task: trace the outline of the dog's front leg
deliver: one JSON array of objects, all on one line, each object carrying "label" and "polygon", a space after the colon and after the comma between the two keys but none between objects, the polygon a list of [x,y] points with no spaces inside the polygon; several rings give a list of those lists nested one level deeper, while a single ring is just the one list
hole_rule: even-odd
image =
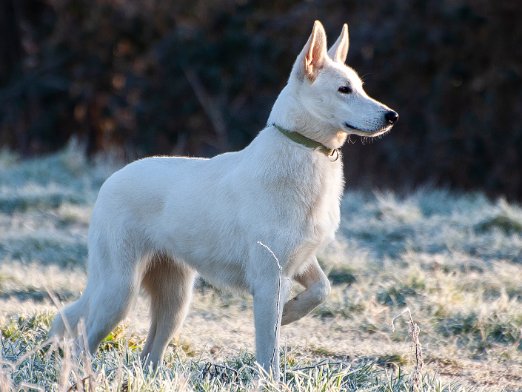
[{"label": "dog's front leg", "polygon": [[314,260],[304,273],[295,276],[295,280],[305,287],[305,290],[287,302],[284,306],[282,318],[282,325],[288,324],[301,318],[310,312],[321,303],[324,302],[331,290],[329,281],[319,265],[315,255]]},{"label": "dog's front leg", "polygon": [[284,299],[279,298],[284,288],[274,281],[269,283],[265,281],[254,289],[254,312],[255,324],[256,346],[256,360],[263,368],[267,373],[272,374],[274,380],[279,380],[280,375],[279,366],[279,335],[281,323],[281,317]]},{"label": "dog's front leg", "polygon": [[281,321],[282,309],[290,287],[290,279],[284,277],[278,263],[274,260],[270,260],[270,256],[265,256],[257,260],[255,276],[251,285],[252,289],[254,308],[255,333],[256,337],[256,360],[268,374],[272,374],[273,378],[278,381],[280,376],[279,363],[279,336]]}]

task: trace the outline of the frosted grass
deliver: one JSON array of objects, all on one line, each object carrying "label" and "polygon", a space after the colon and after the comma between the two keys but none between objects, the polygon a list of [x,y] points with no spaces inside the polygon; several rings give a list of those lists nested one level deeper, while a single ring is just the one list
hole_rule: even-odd
[{"label": "frosted grass", "polygon": [[[397,331],[392,331],[389,321],[408,306],[421,329],[420,340],[426,344],[427,371],[422,375],[422,391],[482,390],[468,388],[463,385],[494,385],[502,379],[503,386],[483,390],[516,390],[517,376],[522,370],[522,212],[521,206],[501,199],[491,200],[479,193],[456,193],[445,190],[425,188],[404,196],[391,192],[366,193],[348,188],[342,203],[342,220],[337,241],[321,253],[320,260],[334,285],[330,299],[295,327],[285,327],[296,346],[281,354],[285,377],[284,384],[276,385],[264,379],[266,390],[333,391],[347,390],[404,391],[411,389],[407,368],[413,364],[409,356],[407,327],[397,320]],[[252,351],[238,352],[235,348],[223,349],[228,354],[219,360],[209,360],[203,336],[190,343],[170,347],[165,366],[153,375],[142,368],[137,359],[145,334],[113,335],[94,359],[90,368],[40,348],[55,309],[47,294],[48,289],[66,303],[77,297],[85,284],[86,240],[89,218],[99,188],[105,179],[121,166],[110,159],[101,157],[89,163],[78,144],[72,143],[64,151],[42,158],[22,160],[8,151],[0,150],[0,327],[1,333],[0,386],[49,390],[67,389],[91,373],[95,378],[97,390],[117,390],[126,382],[128,390],[196,390],[201,391],[258,390],[260,385],[255,372]],[[197,286],[192,325],[206,324],[211,331],[219,331],[219,340],[245,347],[251,344],[251,336],[222,333],[223,323],[240,331],[245,321],[245,312],[252,312],[250,298],[216,292],[200,282]],[[429,369],[455,374],[449,378],[442,379]],[[467,373],[452,371],[455,366],[470,369]],[[74,370],[63,377],[64,366]]]}]

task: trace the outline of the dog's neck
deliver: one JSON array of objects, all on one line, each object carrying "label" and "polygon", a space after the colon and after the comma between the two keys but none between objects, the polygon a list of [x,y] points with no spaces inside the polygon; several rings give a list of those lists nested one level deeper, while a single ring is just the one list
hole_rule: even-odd
[{"label": "dog's neck", "polygon": [[317,118],[307,111],[303,104],[296,99],[296,94],[290,91],[296,87],[290,83],[283,88],[276,101],[273,107],[268,120],[268,124],[276,124],[283,128],[293,132],[299,133],[331,149],[339,149],[345,142],[348,135],[339,128],[334,127]]}]

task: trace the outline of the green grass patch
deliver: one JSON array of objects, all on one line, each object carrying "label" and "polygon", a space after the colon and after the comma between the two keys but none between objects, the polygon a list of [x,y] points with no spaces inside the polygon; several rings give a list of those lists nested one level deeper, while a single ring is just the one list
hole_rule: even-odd
[{"label": "green grass patch", "polygon": [[407,305],[407,301],[409,297],[415,297],[425,290],[426,286],[425,280],[423,277],[416,274],[410,274],[403,282],[397,281],[386,287],[379,289],[376,295],[376,301],[381,304],[389,306],[394,306],[403,307]]},{"label": "green grass patch", "polygon": [[23,194],[11,195],[0,195],[0,212],[6,213],[23,212],[34,209],[44,210],[55,209],[66,203],[74,205],[85,204],[86,200],[85,197],[75,193],[64,193],[63,190],[55,191],[38,195]]},{"label": "green grass patch", "polygon": [[340,268],[336,267],[329,272],[328,277],[331,283],[334,285],[348,284],[349,285],[355,283],[357,280],[353,270],[348,267],[344,267]]},{"label": "green grass patch", "polygon": [[376,362],[378,365],[385,366],[396,366],[398,367],[407,365],[409,361],[408,360],[405,356],[397,353],[393,353],[395,354],[387,354],[381,355],[377,357]]},{"label": "green grass patch", "polygon": [[476,225],[476,230],[479,232],[485,232],[490,231],[496,229],[501,231],[507,234],[513,234],[522,233],[522,221],[510,216],[504,214],[500,214],[484,220]]},{"label": "green grass patch", "polygon": [[46,312],[27,317],[28,316],[20,316],[11,318],[9,321],[0,327],[0,331],[3,338],[13,341],[23,340],[25,342],[35,339],[42,336],[42,334],[48,330],[54,316],[50,313]]},{"label": "green grass patch", "polygon": [[483,351],[489,348],[494,344],[511,345],[518,343],[522,336],[521,330],[522,324],[522,318],[509,318],[502,315],[494,314],[484,317],[480,317],[475,313],[472,312],[467,314],[458,313],[439,320],[437,323],[438,332],[445,337],[457,336],[461,344],[471,344],[476,350]]}]

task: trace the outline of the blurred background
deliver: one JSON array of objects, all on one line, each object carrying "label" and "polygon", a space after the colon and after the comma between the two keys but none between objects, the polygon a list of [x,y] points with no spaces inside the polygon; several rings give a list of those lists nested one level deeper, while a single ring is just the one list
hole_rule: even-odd
[{"label": "blurred background", "polygon": [[522,200],[522,29],[522,3],[518,0],[405,0],[370,2],[363,0],[344,1],[177,0],[1,0],[0,5],[0,145],[26,158],[64,148],[72,136],[78,137],[90,158],[101,152],[115,153],[126,161],[153,154],[183,154],[208,156],[245,147],[264,125],[277,94],[286,82],[292,63],[309,36],[314,19],[321,19],[333,44],[344,22],[349,22],[351,42],[347,61],[365,80],[367,93],[400,112],[400,120],[390,135],[374,141],[355,139],[344,147],[347,187],[406,189],[425,184],[461,190],[480,190],[491,196]]}]

